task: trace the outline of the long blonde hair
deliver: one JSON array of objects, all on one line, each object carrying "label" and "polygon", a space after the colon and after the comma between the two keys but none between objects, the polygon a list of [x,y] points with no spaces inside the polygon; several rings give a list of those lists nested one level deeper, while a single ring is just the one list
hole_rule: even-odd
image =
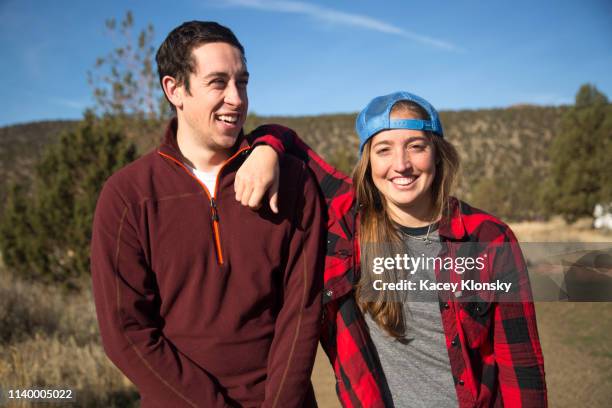
[{"label": "long blonde hair", "polygon": [[[363,313],[370,313],[372,319],[386,332],[397,339],[405,336],[405,329],[402,302],[398,301],[394,291],[386,290],[372,292],[372,286],[374,278],[370,267],[375,257],[393,257],[393,247],[402,243],[398,231],[388,212],[386,199],[375,186],[371,175],[370,158],[371,139],[365,143],[362,154],[353,172],[354,185],[360,210],[359,241],[361,252],[361,276],[356,288],[356,298]],[[436,164],[435,175],[430,191],[432,195],[432,220],[448,214],[449,197],[456,181],[460,166],[459,156],[453,145],[439,136],[425,131],[428,138],[433,145]],[[429,120],[429,114],[419,105],[410,101],[399,101],[392,108],[391,115],[401,115],[406,118]],[[384,283],[397,281],[394,271],[385,270],[374,279],[382,279]]]}]

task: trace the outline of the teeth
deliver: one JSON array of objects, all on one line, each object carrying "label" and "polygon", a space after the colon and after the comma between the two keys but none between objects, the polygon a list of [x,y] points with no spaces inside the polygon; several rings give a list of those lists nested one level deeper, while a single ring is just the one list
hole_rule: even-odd
[{"label": "teeth", "polygon": [[237,116],[223,115],[218,115],[218,119],[228,123],[232,123],[232,124],[237,122],[238,118]]},{"label": "teeth", "polygon": [[408,185],[412,183],[416,178],[417,177],[402,177],[400,178],[395,178],[391,181],[395,184],[400,185]]}]

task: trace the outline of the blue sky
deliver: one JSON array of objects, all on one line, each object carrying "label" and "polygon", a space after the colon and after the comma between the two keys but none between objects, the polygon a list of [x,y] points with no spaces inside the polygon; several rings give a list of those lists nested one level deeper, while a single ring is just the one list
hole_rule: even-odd
[{"label": "blue sky", "polygon": [[152,23],[155,28],[155,46],[159,45],[169,31],[187,19],[215,20],[231,28],[245,46],[251,78],[249,87],[250,109],[259,114],[303,115],[358,111],[374,96],[401,89],[420,94],[440,109],[463,109],[502,107],[520,103],[554,105],[571,103],[581,83],[590,82],[612,98],[612,3],[608,0],[560,1],[434,1],[332,1],[201,0],[145,1],[129,0],[104,2],[24,0],[0,0],[0,45],[2,52],[0,67],[0,125],[47,119],[78,118],[93,101],[85,75],[97,58],[117,46],[105,32],[104,20],[111,17],[122,18],[128,9],[133,11],[137,27]]}]

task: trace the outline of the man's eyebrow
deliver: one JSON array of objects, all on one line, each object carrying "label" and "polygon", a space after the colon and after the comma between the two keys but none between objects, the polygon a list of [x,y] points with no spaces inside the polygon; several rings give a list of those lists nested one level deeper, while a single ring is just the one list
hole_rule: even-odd
[{"label": "man's eyebrow", "polygon": [[[218,77],[225,78],[229,78],[230,76],[227,72],[219,71],[214,71],[204,76],[204,79],[214,78]],[[247,78],[250,76],[249,72],[245,70],[246,71],[242,71],[238,72],[236,76],[243,78]]]},{"label": "man's eyebrow", "polygon": [[225,72],[219,71],[216,71],[208,73],[206,76],[202,77],[205,79],[216,77],[220,77],[227,78],[230,76]]}]

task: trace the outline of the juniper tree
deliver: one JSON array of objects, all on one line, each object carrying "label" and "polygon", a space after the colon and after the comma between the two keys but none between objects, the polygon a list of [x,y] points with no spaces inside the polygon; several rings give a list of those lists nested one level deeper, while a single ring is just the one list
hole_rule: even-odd
[{"label": "juniper tree", "polygon": [[577,93],[575,106],[566,112],[563,118],[559,135],[554,139],[551,148],[551,160],[552,184],[549,188],[549,205],[553,211],[563,216],[566,221],[573,222],[580,217],[593,215],[594,206],[598,203],[608,203],[612,201],[612,189],[611,185],[612,175],[612,108],[606,96],[593,85],[584,84]]},{"label": "juniper tree", "polygon": [[89,245],[93,215],[98,195],[104,182],[112,173],[136,158],[136,149],[119,130],[118,122],[112,118],[98,119],[89,111],[78,129],[61,134],[57,142],[48,146],[36,168],[30,185],[14,183],[10,188],[7,202],[0,224],[0,248],[4,261],[8,267],[23,278],[75,285],[81,276],[89,272]]}]

